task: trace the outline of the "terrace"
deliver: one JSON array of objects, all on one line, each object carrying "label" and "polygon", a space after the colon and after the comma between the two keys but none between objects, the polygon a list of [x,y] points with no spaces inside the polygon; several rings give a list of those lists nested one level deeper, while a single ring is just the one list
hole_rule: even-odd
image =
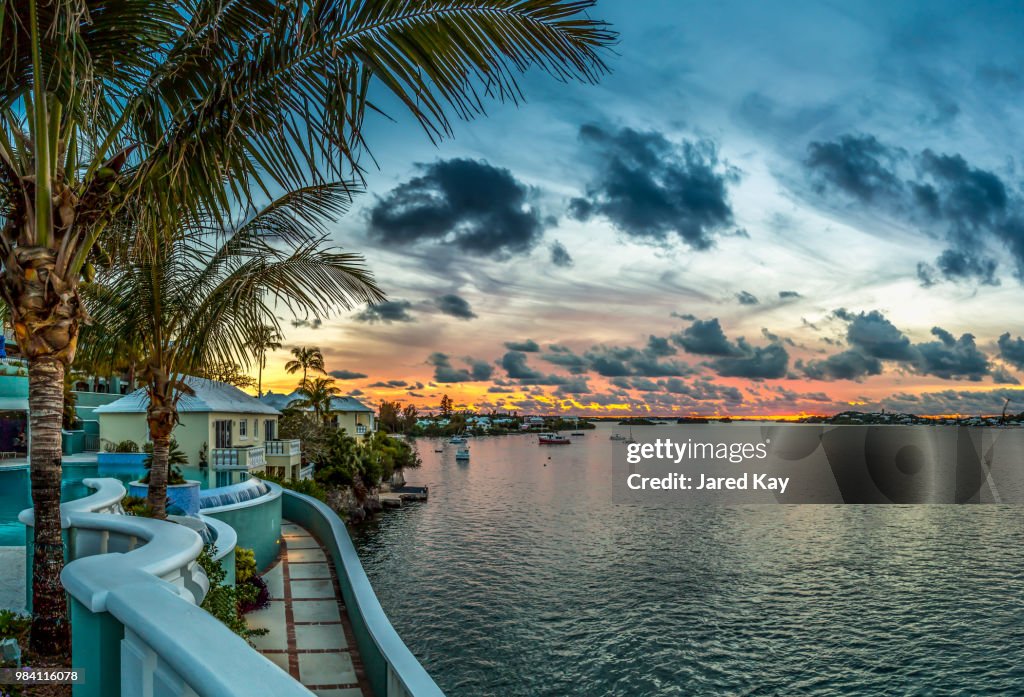
[{"label": "terrace", "polygon": [[[320,695],[334,697],[438,697],[441,691],[396,634],[375,597],[342,521],[322,502],[272,485],[236,487],[220,495],[238,502],[204,509],[199,518],[215,530],[216,558],[232,560],[235,545],[244,546],[242,536],[253,531],[234,528],[217,515],[227,510],[278,508],[279,513],[272,533],[281,548],[264,573],[271,595],[270,607],[252,614],[252,625],[270,630],[251,646],[198,606],[209,590],[209,580],[197,561],[204,539],[190,525],[123,515],[120,504],[126,490],[114,479],[87,479],[92,495],[62,506],[62,519],[69,538],[68,562],[60,579],[71,597],[72,639],[76,667],[90,677],[73,689],[75,697],[152,694],[207,697]],[[22,512],[21,521],[31,527],[32,509]]]}]

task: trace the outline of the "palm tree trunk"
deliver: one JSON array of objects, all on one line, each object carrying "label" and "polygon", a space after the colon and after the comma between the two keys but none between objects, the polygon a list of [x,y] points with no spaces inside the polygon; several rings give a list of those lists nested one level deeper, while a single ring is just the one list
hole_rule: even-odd
[{"label": "palm tree trunk", "polygon": [[175,424],[175,409],[170,400],[157,393],[152,393],[150,397],[150,405],[147,411],[147,418],[153,449],[147,497],[147,502],[156,518],[166,518],[167,488],[169,466],[170,436]]},{"label": "palm tree trunk", "polygon": [[30,640],[30,649],[38,655],[52,656],[70,653],[70,628],[68,620],[66,595],[60,581],[60,574],[65,562],[60,510],[61,474],[61,423],[63,411],[63,386],[65,365],[55,358],[32,360],[29,365],[29,399],[31,443],[30,453],[32,500],[34,508],[33,571],[32,597],[33,613]]},{"label": "palm tree trunk", "polygon": [[262,373],[263,367],[265,360],[265,353],[261,353],[259,358],[258,377],[258,398],[262,396]]}]

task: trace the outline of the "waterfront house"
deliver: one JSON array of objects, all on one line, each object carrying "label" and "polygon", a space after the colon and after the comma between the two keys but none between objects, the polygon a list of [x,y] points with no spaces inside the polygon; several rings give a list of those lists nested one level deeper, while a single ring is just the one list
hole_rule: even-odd
[{"label": "waterfront house", "polygon": [[[330,408],[327,414],[327,422],[336,428],[343,429],[350,435],[361,436],[376,430],[375,411],[352,396],[338,396],[331,398]],[[303,395],[296,391],[287,394],[268,391],[259,399],[265,404],[279,410],[286,409],[295,402],[304,399]],[[305,411],[312,411],[312,407],[306,407]]]},{"label": "waterfront house", "polygon": [[[210,467],[212,484],[219,485],[231,477],[212,475],[217,472],[245,471],[251,473],[266,472],[288,478],[299,478],[301,454],[299,440],[279,440],[277,436],[280,411],[228,384],[187,375],[183,380],[194,391],[193,395],[182,395],[178,404],[179,422],[172,435],[191,467]],[[142,447],[149,439],[146,415],[149,399],[145,389],[139,389],[111,403],[97,407],[94,411],[98,418],[101,443],[115,444],[129,439]]]}]

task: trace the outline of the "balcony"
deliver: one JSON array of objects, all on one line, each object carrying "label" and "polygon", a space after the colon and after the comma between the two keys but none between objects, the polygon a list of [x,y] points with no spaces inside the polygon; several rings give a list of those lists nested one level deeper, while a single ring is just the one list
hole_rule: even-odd
[{"label": "balcony", "polygon": [[289,440],[269,440],[264,442],[265,451],[267,456],[296,456],[301,455],[301,441],[297,439]]},{"label": "balcony", "polygon": [[262,470],[267,465],[266,449],[262,446],[214,448],[210,450],[210,461],[213,468],[220,470]]},{"label": "balcony", "polygon": [[301,464],[301,442],[298,438],[289,440],[271,440],[264,443],[266,451],[267,472],[276,476],[286,479],[298,479],[300,475],[299,471]]}]

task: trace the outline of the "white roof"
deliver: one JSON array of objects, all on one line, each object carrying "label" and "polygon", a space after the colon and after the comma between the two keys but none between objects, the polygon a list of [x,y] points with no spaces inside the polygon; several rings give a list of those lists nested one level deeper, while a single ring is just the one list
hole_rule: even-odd
[{"label": "white roof", "polygon": [[[182,395],[178,404],[178,412],[195,412],[251,413],[255,414],[280,415],[278,410],[235,387],[221,382],[186,375],[184,380],[194,391],[195,395]],[[149,405],[149,397],[144,388],[135,391],[111,403],[97,407],[94,413],[144,413]]]},{"label": "white roof", "polygon": [[[365,412],[371,413],[375,411],[350,395],[341,397],[332,397],[330,412]],[[297,390],[287,394],[268,391],[259,400],[277,409],[285,409],[291,402],[305,398]]]}]

